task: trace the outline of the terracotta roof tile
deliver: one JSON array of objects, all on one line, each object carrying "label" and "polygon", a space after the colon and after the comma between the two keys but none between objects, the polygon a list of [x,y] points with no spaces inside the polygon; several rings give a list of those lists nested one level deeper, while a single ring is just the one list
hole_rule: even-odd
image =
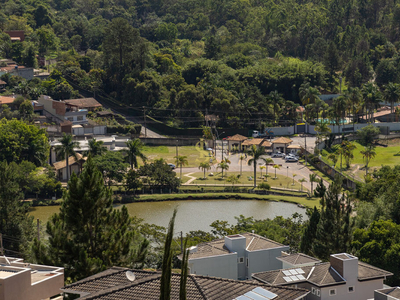
[{"label": "terracotta roof tile", "polygon": [[[66,160],[62,160],[62,161],[57,162],[53,164],[53,167],[57,170],[61,169],[66,167]],[[76,162],[76,159],[72,156],[71,155],[68,159],[69,166]],[[78,153],[76,154],[79,161],[81,159],[84,157],[80,154]]]},{"label": "terracotta roof tile", "polygon": [[322,262],[318,259],[307,255],[302,253],[294,253],[296,254],[284,255],[277,257],[278,260],[294,265],[299,265],[311,263],[318,263]]},{"label": "terracotta roof tile", "polygon": [[290,139],[285,137],[280,137],[272,141],[273,145],[274,143],[277,144],[275,143],[284,144],[288,144],[294,142]]},{"label": "terracotta roof tile", "polygon": [[258,145],[260,145],[263,141],[264,140],[259,138],[255,138],[253,139],[249,139],[245,140],[242,144],[242,146]]},{"label": "terracotta roof tile", "polygon": [[243,136],[239,134],[235,134],[235,135],[228,138],[225,140],[232,141],[243,141],[247,140],[247,137]]},{"label": "terracotta roof tile", "polygon": [[82,109],[86,108],[90,108],[101,107],[103,106],[97,101],[93,98],[82,98],[80,99],[72,99],[64,100],[65,103],[69,105],[75,106]]},{"label": "terracotta roof tile", "polygon": [[264,140],[261,145],[261,146],[266,147],[268,148],[272,146],[272,143],[269,141]]}]

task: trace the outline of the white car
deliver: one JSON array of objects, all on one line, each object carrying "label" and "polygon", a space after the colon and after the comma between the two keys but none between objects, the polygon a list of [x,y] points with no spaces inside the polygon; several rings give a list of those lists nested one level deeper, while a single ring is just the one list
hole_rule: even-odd
[{"label": "white car", "polygon": [[280,152],[275,152],[277,153],[273,153],[271,157],[274,157],[272,158],[277,157],[281,157],[281,158],[285,157],[285,154]]},{"label": "white car", "polygon": [[285,158],[286,162],[297,162],[298,160],[299,159],[294,156],[286,156]]}]

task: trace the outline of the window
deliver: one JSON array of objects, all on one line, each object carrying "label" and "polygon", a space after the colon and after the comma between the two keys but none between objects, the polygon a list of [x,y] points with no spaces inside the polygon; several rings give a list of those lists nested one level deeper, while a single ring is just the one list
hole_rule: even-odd
[{"label": "window", "polygon": [[312,294],[316,295],[314,294],[316,294],[316,290],[313,286],[311,289]]},{"label": "window", "polygon": [[317,292],[316,295],[319,296],[320,296],[320,290],[319,289],[315,291]]},{"label": "window", "polygon": [[73,117],[68,117],[67,120],[69,121],[73,121]]},{"label": "window", "polygon": [[246,258],[246,267],[249,267],[249,260],[250,259]]},{"label": "window", "polygon": [[336,295],[336,289],[333,289],[329,290],[329,295],[331,296]]},{"label": "window", "polygon": [[239,263],[244,263],[244,257],[240,257],[239,259]]},{"label": "window", "polygon": [[348,289],[349,294],[350,292],[354,292],[354,287],[352,286],[351,285]]},{"label": "window", "polygon": [[77,116],[77,120],[80,121],[84,120],[83,119],[83,116]]}]

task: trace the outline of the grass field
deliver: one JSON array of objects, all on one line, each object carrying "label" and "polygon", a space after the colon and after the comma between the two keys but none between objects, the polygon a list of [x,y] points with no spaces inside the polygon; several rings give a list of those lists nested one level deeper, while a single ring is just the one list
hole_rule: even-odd
[{"label": "grass field", "polygon": [[[205,184],[212,184],[221,185],[232,186],[232,184],[226,181],[227,177],[233,175],[237,176],[241,173],[237,172],[227,172],[229,173],[224,172],[224,178],[221,178],[221,173],[214,173],[214,176],[207,176],[209,172],[206,172],[206,179],[203,179],[203,172],[197,172],[190,175],[190,176],[198,178],[191,183],[200,185]],[[287,176],[277,174],[277,178],[275,179],[275,175],[273,172],[269,172],[268,184],[272,187],[285,188],[301,190],[301,184],[296,181],[296,176],[293,186],[293,177],[285,177]],[[250,175],[253,179],[254,172],[243,172],[241,177],[239,179],[239,183],[234,185],[248,184],[253,185],[254,181],[249,179]],[[260,174],[258,171],[257,176],[257,185],[262,182],[266,182],[265,180],[260,178]],[[183,175],[183,181],[186,182],[190,179],[188,176]],[[303,191],[307,190],[303,185]],[[265,170],[262,174],[265,175]]]},{"label": "grass field", "polygon": [[[179,146],[178,149],[178,155],[180,156],[182,155],[187,157],[188,163],[187,167],[198,167],[200,163],[205,161],[209,162],[210,158],[209,156],[209,152],[199,147],[191,146]],[[150,147],[152,146],[146,146],[143,148],[143,152],[147,157],[151,161],[157,159],[162,158],[168,162],[166,163],[171,163],[175,164],[176,147],[161,146]]]}]

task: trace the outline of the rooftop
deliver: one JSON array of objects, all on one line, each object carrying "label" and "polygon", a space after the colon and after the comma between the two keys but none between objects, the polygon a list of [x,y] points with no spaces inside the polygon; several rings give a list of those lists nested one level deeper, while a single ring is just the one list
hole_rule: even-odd
[{"label": "rooftop", "polygon": [[0,105],[6,104],[8,105],[13,103],[15,99],[14,97],[4,96],[0,96]]},{"label": "rooftop", "polygon": [[[131,281],[127,279],[126,272],[130,269],[118,267],[114,267],[105,271],[64,287],[63,291],[68,293],[81,294],[79,299],[130,300],[141,299],[152,300],[158,300],[160,296],[159,291],[161,273],[139,270],[132,270],[135,275],[135,280]],[[275,287],[257,282],[251,281],[240,281],[202,276],[188,275],[187,284],[187,298],[192,300],[222,300],[227,299],[231,300],[253,290],[258,287],[260,287],[277,295],[273,300],[293,300],[301,298],[310,292],[305,290],[286,287]],[[179,299],[180,274],[173,273],[171,280],[171,299]]]},{"label": "rooftop", "polygon": [[273,140],[272,143],[275,144],[289,144],[293,142],[291,139],[284,137],[280,137],[278,138]]},{"label": "rooftop", "polygon": [[296,254],[283,255],[279,257],[277,257],[278,260],[294,265],[299,265],[313,263],[318,263],[322,262],[318,259],[307,255],[302,253],[294,253]]},{"label": "rooftop", "polygon": [[290,145],[286,148],[289,149],[301,149],[301,146],[299,145]]},{"label": "rooftop", "polygon": [[[193,259],[212,256],[221,255],[225,255],[231,253],[225,245],[225,239],[218,239],[210,242],[201,243],[197,245],[197,251],[189,254],[189,259]],[[240,235],[246,238],[246,248],[248,251],[252,251],[266,249],[279,248],[285,246],[279,243],[256,234],[250,233],[244,233]]]},{"label": "rooftop", "polygon": [[392,297],[391,299],[395,300],[400,299],[400,288],[398,287],[392,287],[384,289],[376,290],[376,292],[382,294]]},{"label": "rooftop", "polygon": [[227,138],[226,140],[231,141],[243,141],[247,140],[247,137],[243,136],[239,134],[236,134],[232,136]]},{"label": "rooftop", "polygon": [[64,100],[65,103],[69,105],[78,107],[79,108],[91,108],[102,107],[102,105],[97,101],[93,98],[83,98],[79,99],[74,99]]},{"label": "rooftop", "polygon": [[261,146],[266,147],[271,147],[272,145],[272,143],[270,141],[264,140],[261,145]]},{"label": "rooftop", "polygon": [[[59,161],[53,164],[54,168],[57,170],[65,168],[67,164],[65,159],[61,161]],[[82,159],[84,157],[81,154],[77,153],[76,155],[78,159],[76,161],[75,157],[71,156],[68,159],[68,165],[70,166],[76,162]]]},{"label": "rooftop", "polygon": [[256,145],[260,145],[263,141],[265,139],[259,138],[255,138],[253,139],[249,139],[245,140],[242,144],[244,146]]},{"label": "rooftop", "polygon": [[[305,278],[297,279],[293,278],[286,272],[292,269],[277,270],[257,273],[252,276],[253,278],[262,282],[274,285],[279,285],[292,284],[296,282],[302,282],[307,281],[319,287],[345,283],[345,279],[333,268],[329,262],[309,266],[301,267],[302,272],[301,275]],[[384,278],[393,274],[384,270],[380,269],[359,261],[358,264],[358,280],[360,281],[372,279]]]}]

